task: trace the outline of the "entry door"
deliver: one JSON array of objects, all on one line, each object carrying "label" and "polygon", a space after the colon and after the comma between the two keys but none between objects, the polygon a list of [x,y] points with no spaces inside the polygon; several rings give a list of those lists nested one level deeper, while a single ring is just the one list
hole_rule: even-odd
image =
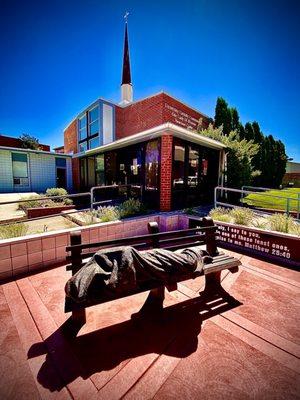
[{"label": "entry door", "polygon": [[56,171],[56,186],[59,188],[66,188],[66,169],[64,168],[57,168]]}]

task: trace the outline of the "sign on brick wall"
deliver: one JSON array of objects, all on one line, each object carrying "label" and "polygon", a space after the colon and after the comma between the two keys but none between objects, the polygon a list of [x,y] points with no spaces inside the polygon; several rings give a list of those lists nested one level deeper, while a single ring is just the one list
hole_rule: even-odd
[{"label": "sign on brick wall", "polygon": [[176,107],[173,106],[166,103],[165,104],[165,110],[167,111],[168,115],[170,121],[185,128],[190,129],[196,130],[198,126],[199,122],[199,119],[195,118]]}]

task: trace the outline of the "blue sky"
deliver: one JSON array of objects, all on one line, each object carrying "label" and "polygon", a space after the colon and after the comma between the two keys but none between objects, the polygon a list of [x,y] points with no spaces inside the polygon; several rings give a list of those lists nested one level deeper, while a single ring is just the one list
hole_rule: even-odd
[{"label": "blue sky", "polygon": [[265,134],[272,134],[286,144],[288,155],[300,162],[299,110],[300,106],[300,51],[299,1],[227,0],[144,1],[56,0],[30,1],[0,0],[1,11],[0,16],[0,133],[17,137],[23,132],[39,137],[41,142],[56,146],[63,143],[63,129],[81,110],[98,97],[102,97],[119,102],[124,25],[123,16],[126,9],[131,13],[129,20],[129,37],[135,100],[163,90],[213,117],[216,98],[221,96],[238,109],[243,122],[257,120]]}]

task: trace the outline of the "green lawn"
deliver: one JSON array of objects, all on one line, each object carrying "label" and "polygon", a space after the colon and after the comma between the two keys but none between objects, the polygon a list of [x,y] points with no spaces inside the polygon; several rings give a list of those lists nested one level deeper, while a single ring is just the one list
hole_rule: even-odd
[{"label": "green lawn", "polygon": [[[258,192],[254,194],[250,194],[245,197],[243,201],[246,204],[260,208],[286,210],[287,202],[287,197],[292,198],[298,199],[298,193],[300,197],[300,188],[287,188],[289,189],[277,190],[273,190],[262,192]],[[297,211],[298,204],[298,200],[290,200],[290,211]],[[282,198],[277,198],[272,196],[282,196]]]}]

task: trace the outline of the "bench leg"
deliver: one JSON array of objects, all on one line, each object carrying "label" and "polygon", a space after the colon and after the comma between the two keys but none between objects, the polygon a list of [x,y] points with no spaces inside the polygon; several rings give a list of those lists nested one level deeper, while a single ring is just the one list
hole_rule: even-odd
[{"label": "bench leg", "polygon": [[132,314],[132,318],[134,318],[140,316],[145,313],[150,313],[155,317],[157,313],[158,313],[163,310],[163,303],[165,296],[165,289],[162,285],[162,287],[157,288],[150,290],[150,291],[146,300],[139,312]]},{"label": "bench leg", "polygon": [[72,317],[71,315],[72,322],[74,325],[82,327],[86,322],[86,310],[83,308],[79,308],[81,309],[76,309],[72,311]]},{"label": "bench leg", "polygon": [[224,290],[221,285],[221,271],[216,271],[218,272],[211,273],[207,275],[205,275],[205,283],[204,294],[211,293],[209,294],[217,293],[221,291],[223,292]]}]

